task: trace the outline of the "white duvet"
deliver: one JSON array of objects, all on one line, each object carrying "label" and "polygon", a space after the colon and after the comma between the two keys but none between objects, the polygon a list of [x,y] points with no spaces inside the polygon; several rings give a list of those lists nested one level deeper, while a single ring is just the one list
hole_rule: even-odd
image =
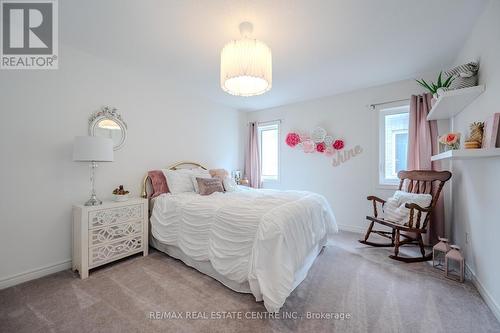
[{"label": "white duvet", "polygon": [[202,196],[196,193],[166,194],[156,197],[151,218],[152,234],[156,239],[165,244],[176,246],[193,259],[200,261],[209,261],[215,270],[226,278],[241,283],[248,281],[251,290],[257,301],[263,300],[267,310],[271,312],[278,311],[297,284],[296,274],[303,266],[308,256],[313,251],[324,244],[329,235],[337,231],[337,227],[334,216],[329,205],[324,197],[315,193],[298,191],[254,190],[240,190],[235,192],[217,193],[207,196]]}]

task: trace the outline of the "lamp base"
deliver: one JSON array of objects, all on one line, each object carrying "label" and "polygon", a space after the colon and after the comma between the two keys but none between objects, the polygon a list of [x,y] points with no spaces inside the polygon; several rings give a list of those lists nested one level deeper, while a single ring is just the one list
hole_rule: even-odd
[{"label": "lamp base", "polygon": [[95,194],[93,194],[89,200],[83,205],[88,206],[97,206],[102,204],[102,201],[97,198]]},{"label": "lamp base", "polygon": [[100,200],[96,197],[95,186],[95,176],[94,178],[95,169],[97,165],[95,161],[90,162],[90,166],[91,172],[90,172],[91,192],[91,196],[89,200],[83,205],[88,206],[97,206],[102,204],[102,201]]}]

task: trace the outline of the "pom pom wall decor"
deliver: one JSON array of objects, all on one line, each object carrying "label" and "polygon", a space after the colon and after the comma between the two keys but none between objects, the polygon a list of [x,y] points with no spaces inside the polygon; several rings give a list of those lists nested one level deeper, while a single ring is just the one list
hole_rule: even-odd
[{"label": "pom pom wall decor", "polygon": [[310,136],[309,133],[305,132],[301,132],[299,135],[302,142],[312,139],[311,138]]},{"label": "pom pom wall decor", "polygon": [[297,149],[309,154],[314,153],[318,153],[331,158],[331,163],[333,167],[337,167],[347,162],[352,158],[357,156],[363,152],[363,148],[357,144],[354,148],[344,149],[345,145],[344,141],[341,139],[336,139],[332,136],[328,134],[326,130],[320,127],[316,127],[312,132],[310,136],[307,132],[289,132],[286,136],[285,141],[288,146],[292,148]]},{"label": "pom pom wall decor", "polygon": [[332,146],[332,145],[334,141],[333,137],[328,135],[326,137],[325,135],[324,142],[327,147]]},{"label": "pom pom wall decor", "polygon": [[327,134],[326,130],[320,127],[318,127],[314,129],[311,136],[313,141],[318,144],[321,143],[323,143]]},{"label": "pom pom wall decor", "polygon": [[305,153],[319,153],[328,156],[333,156],[334,152],[344,148],[344,141],[340,139],[335,139],[333,136],[329,135],[325,129],[321,127],[316,127],[311,133],[311,135],[305,132],[290,132],[286,135],[285,142],[290,148],[297,148],[301,150]]},{"label": "pom pom wall decor", "polygon": [[316,149],[316,147],[313,141],[309,139],[302,143],[302,148],[305,154],[306,153],[314,153]]},{"label": "pom pom wall decor", "polygon": [[333,148],[336,150],[340,150],[344,148],[344,144],[343,140],[335,140],[335,142],[333,144]]},{"label": "pom pom wall decor", "polygon": [[324,153],[326,149],[326,144],[323,142],[321,142],[316,144],[316,151],[320,153]]},{"label": "pom pom wall decor", "polygon": [[288,133],[285,140],[287,145],[291,147],[294,147],[301,143],[301,139],[299,135],[299,134],[292,132],[290,133]]}]

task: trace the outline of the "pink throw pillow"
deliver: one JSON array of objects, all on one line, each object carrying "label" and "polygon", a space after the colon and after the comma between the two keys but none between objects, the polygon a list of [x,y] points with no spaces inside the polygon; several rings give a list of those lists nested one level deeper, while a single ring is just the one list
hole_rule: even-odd
[{"label": "pink throw pillow", "polygon": [[223,185],[221,180],[217,178],[196,178],[197,184],[198,182],[199,194],[202,195],[209,195],[215,192],[224,192],[224,190]]},{"label": "pink throw pillow", "polygon": [[209,169],[209,174],[210,174],[212,178],[216,178],[221,180],[221,182],[224,178],[229,177],[229,172],[224,169],[211,169],[210,171]]}]

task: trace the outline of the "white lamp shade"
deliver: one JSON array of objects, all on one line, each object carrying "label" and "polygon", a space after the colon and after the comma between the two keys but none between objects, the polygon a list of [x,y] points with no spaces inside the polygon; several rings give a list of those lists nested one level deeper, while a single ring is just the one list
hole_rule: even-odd
[{"label": "white lamp shade", "polygon": [[81,161],[110,162],[114,160],[113,145],[112,139],[104,137],[94,136],[79,136],[74,139],[73,160],[76,161]]},{"label": "white lamp shade", "polygon": [[223,49],[221,53],[221,85],[222,89],[230,94],[238,96],[253,96],[263,94],[272,88],[272,54],[270,49],[265,43],[254,39],[245,38],[229,42]]}]

